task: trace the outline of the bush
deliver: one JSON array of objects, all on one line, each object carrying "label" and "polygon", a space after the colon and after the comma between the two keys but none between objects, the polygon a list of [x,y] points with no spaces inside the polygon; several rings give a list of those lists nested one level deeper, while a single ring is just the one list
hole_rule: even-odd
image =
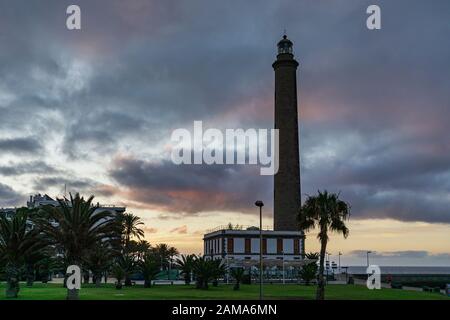
[{"label": "bush", "polygon": [[391,283],[391,288],[394,289],[403,289],[403,285],[401,283],[397,283],[393,282],[395,283]]},{"label": "bush", "polygon": [[252,281],[251,280],[251,275],[249,274],[244,274],[244,276],[242,278],[242,283],[244,284],[248,284],[250,285]]}]

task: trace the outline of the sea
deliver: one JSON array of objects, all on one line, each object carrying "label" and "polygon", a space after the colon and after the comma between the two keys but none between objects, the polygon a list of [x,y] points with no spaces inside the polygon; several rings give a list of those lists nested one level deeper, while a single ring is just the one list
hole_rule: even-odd
[{"label": "sea", "polygon": [[[381,272],[382,274],[401,275],[450,275],[450,266],[380,266]],[[341,271],[345,271],[345,268],[349,268],[347,270],[348,274],[366,274],[367,266],[350,266],[346,267],[341,267]]]}]

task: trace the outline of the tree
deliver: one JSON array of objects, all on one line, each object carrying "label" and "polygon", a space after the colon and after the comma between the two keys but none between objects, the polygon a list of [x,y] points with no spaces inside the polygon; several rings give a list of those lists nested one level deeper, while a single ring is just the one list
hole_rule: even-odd
[{"label": "tree", "polygon": [[148,253],[143,257],[142,261],[139,261],[138,265],[139,269],[142,273],[144,278],[144,287],[147,288],[151,287],[152,283],[152,282],[160,271],[159,261],[158,263],[157,259],[154,254],[150,253]]},{"label": "tree", "polygon": [[[41,248],[37,250],[30,251],[24,255],[25,272],[26,280],[26,285],[29,287],[33,286],[36,276],[39,272],[39,266],[41,262],[49,258],[50,253],[49,248]],[[42,243],[42,247],[45,245]]]},{"label": "tree", "polygon": [[140,227],[144,225],[141,218],[131,213],[123,213],[118,216],[119,225],[120,223],[122,230],[123,243],[125,250],[129,248],[129,244],[133,237],[137,238],[139,241],[144,235],[144,230]]},{"label": "tree", "polygon": [[245,270],[243,269],[245,268],[232,268],[231,271],[231,275],[235,280],[236,281],[234,285],[233,290],[239,290],[240,288],[240,284],[244,275]]},{"label": "tree", "polygon": [[136,251],[138,258],[138,260],[142,260],[145,256],[147,254],[151,251],[152,248],[150,244],[147,240],[140,240],[140,241],[136,243]]},{"label": "tree", "polygon": [[121,266],[124,272],[125,276],[124,275],[125,281],[125,286],[132,286],[131,275],[136,271],[137,267],[137,261],[135,256],[131,254],[123,254],[118,260],[119,265]]},{"label": "tree", "polygon": [[185,283],[187,285],[189,285],[191,281],[193,265],[195,257],[195,255],[190,254],[192,255],[181,255],[181,258],[177,258],[175,262],[178,268],[179,267],[181,271],[181,272],[184,277]]},{"label": "tree", "polygon": [[161,265],[162,269],[166,270],[167,265],[168,267],[169,255],[169,247],[167,244],[163,243],[155,246],[154,251],[156,254],[161,263]]},{"label": "tree", "polygon": [[25,265],[25,257],[30,256],[33,252],[38,251],[44,246],[44,244],[38,232],[28,224],[29,215],[27,209],[18,209],[15,215],[11,218],[6,217],[6,215],[0,215],[0,261],[5,267],[6,278],[7,282],[6,295],[7,298],[17,298],[19,291],[19,287],[20,269]]},{"label": "tree", "polygon": [[117,282],[116,283],[116,289],[122,289],[122,282],[125,276],[125,272],[120,264],[121,263],[117,263],[113,266],[112,270],[112,274],[114,278],[115,277]]},{"label": "tree", "polygon": [[114,255],[110,248],[106,244],[100,243],[94,246],[87,254],[83,261],[83,263],[87,270],[92,272],[93,278],[93,283],[95,283],[96,287],[100,287],[102,275],[106,272],[112,263]]},{"label": "tree", "polygon": [[50,279],[51,272],[57,272],[65,268],[61,265],[60,258],[57,257],[54,248],[48,245],[44,250],[44,256],[36,265],[37,278],[43,283],[47,283]]},{"label": "tree", "polygon": [[223,277],[226,273],[227,272],[227,268],[222,259],[213,259],[215,260],[211,260],[212,268],[211,266],[212,270],[213,286],[218,286],[218,282],[219,278]]},{"label": "tree", "polygon": [[306,285],[309,285],[311,281],[312,280],[317,277],[317,273],[318,269],[317,261],[319,258],[319,253],[307,253],[306,258],[311,261],[309,261],[304,265],[302,267],[299,272],[299,275]]},{"label": "tree", "polygon": [[193,260],[193,272],[196,278],[196,289],[208,289],[208,284],[212,279],[217,279],[224,274],[226,270],[222,260],[220,259],[216,259],[214,260],[205,258],[204,256],[196,256]]},{"label": "tree", "polygon": [[324,270],[324,263],[327,245],[329,239],[328,232],[334,232],[341,233],[345,238],[349,235],[349,230],[345,224],[345,222],[349,216],[349,205],[343,201],[339,199],[339,195],[335,194],[330,194],[326,191],[322,192],[319,191],[317,196],[309,196],[304,204],[301,208],[298,216],[299,226],[303,231],[308,231],[317,227],[319,229],[318,238],[321,244],[320,255],[319,272],[318,285],[316,299],[323,300],[325,293],[325,283],[323,278]]},{"label": "tree", "polygon": [[169,247],[167,252],[168,258],[168,263],[169,267],[168,274],[168,279],[170,280],[171,267],[173,259],[173,258],[179,254],[179,251],[174,247]]},{"label": "tree", "polygon": [[[99,211],[99,205],[91,205],[94,198],[92,195],[86,200],[77,193],[74,198],[70,193],[70,201],[67,199],[57,199],[59,206],[45,206],[40,209],[38,215],[33,219],[39,229],[46,237],[50,245],[56,246],[61,252],[67,265],[77,265],[82,267],[83,259],[92,248],[98,243],[112,241],[117,238],[121,234],[115,219],[115,214],[109,211]],[[78,290],[68,290],[68,299],[78,299]]]}]

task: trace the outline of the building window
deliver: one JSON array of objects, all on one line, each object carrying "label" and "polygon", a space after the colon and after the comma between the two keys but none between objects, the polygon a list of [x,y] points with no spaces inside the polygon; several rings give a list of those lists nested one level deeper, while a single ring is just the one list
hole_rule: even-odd
[{"label": "building window", "polygon": [[268,240],[267,238],[267,253],[270,254],[275,254],[277,251],[277,239],[273,238],[269,238]]},{"label": "building window", "polygon": [[254,253],[259,253],[260,251],[260,239],[258,238],[252,238],[251,241],[251,253],[256,254]]},{"label": "building window", "polygon": [[294,252],[294,247],[293,249],[294,244],[294,240],[292,239],[283,239],[283,252],[286,254],[293,254]]},{"label": "building window", "polygon": [[262,242],[263,250],[263,254],[267,254],[267,239],[263,239],[263,244]]}]

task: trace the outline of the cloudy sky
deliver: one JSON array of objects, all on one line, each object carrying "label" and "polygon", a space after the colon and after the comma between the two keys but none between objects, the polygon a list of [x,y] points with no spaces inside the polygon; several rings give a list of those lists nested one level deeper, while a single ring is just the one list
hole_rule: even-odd
[{"label": "cloudy sky", "polygon": [[[321,188],[340,193],[352,206],[349,238],[332,237],[330,253],[344,252],[343,263],[365,264],[361,250],[376,250],[379,264],[430,265],[450,265],[450,259],[450,33],[450,2],[446,0],[424,1],[299,1],[212,1],[208,0],[56,1],[0,1],[0,207],[22,206],[30,194],[37,192],[61,197],[66,184],[69,191],[95,194],[98,201],[126,206],[145,220],[147,238],[151,243],[168,242],[186,252],[201,252],[204,230],[230,222],[248,225],[258,223],[253,201],[260,198],[266,203],[265,220],[271,225],[273,181],[271,177],[261,177],[255,166],[174,166],[170,160],[170,135],[175,128],[193,129],[193,120],[201,120],[206,128],[272,128],[274,79],[271,66],[276,54],[276,44],[286,28],[300,66],[298,75],[302,184],[303,198]],[[66,27],[66,7],[77,3],[81,8],[82,31],[69,31]],[[370,31],[366,28],[366,8],[371,4],[381,5],[382,30]],[[307,250],[317,250],[317,242],[312,233],[307,239]]]}]

